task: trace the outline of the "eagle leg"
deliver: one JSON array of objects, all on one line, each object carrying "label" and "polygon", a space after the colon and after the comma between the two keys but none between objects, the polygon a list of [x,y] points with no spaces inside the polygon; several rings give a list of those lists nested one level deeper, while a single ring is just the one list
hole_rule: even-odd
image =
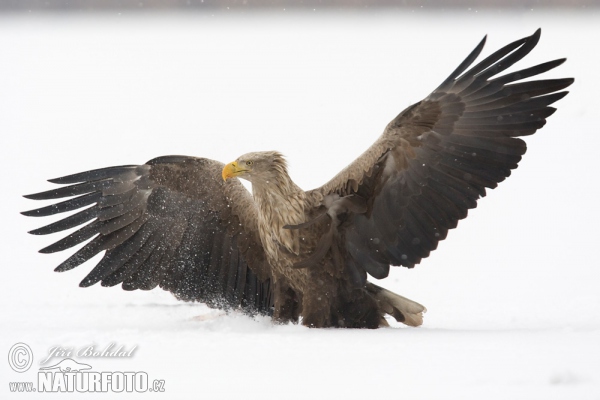
[{"label": "eagle leg", "polygon": [[274,308],[273,319],[277,322],[283,324],[291,322],[295,324],[299,323],[299,318],[302,307],[302,302],[297,293],[287,284],[283,282],[281,278],[275,284],[273,289],[274,299]]}]

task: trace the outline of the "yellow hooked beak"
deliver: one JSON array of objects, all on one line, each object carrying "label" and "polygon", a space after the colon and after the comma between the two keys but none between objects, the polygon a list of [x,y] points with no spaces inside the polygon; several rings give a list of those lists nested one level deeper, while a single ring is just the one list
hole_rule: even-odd
[{"label": "yellow hooked beak", "polygon": [[230,178],[236,177],[248,171],[244,169],[240,169],[238,166],[238,163],[234,161],[226,165],[225,166],[222,171],[222,176],[224,180],[225,181]]}]

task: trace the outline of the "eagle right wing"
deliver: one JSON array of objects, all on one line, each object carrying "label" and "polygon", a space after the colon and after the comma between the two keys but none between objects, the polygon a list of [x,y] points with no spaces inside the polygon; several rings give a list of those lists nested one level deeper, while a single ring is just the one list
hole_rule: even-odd
[{"label": "eagle right wing", "polygon": [[271,297],[270,272],[256,228],[257,209],[250,194],[236,179],[225,182],[220,178],[223,164],[209,159],[180,156],[167,156],[154,159],[143,165],[131,165],[98,169],[49,180],[53,183],[70,185],[24,197],[36,200],[56,199],[77,196],[56,204],[22,213],[27,216],[47,216],[91,206],[61,220],[30,232],[36,235],[55,233],[91,222],[39,252],[50,253],[64,250],[94,238],[56,268],[58,272],[67,271],[80,265],[102,251],[106,251],[102,259],[79,285],[85,288],[99,282],[104,286],[122,285],[125,290],[149,290],[158,286],[173,293],[180,300],[204,302],[213,307],[224,308],[240,308],[252,313],[271,313]]},{"label": "eagle right wing", "polygon": [[484,46],[485,38],[442,84],[423,100],[402,111],[388,126],[376,142],[351,164],[323,186],[308,193],[315,203],[329,208],[328,214],[340,213],[349,214],[343,217],[336,215],[343,240],[343,252],[347,253],[345,264],[354,282],[364,286],[367,273],[380,280],[388,275],[390,265],[413,267],[427,257],[468,212],[477,205],[477,200],[486,195],[486,188],[493,189],[516,169],[527,146],[520,137],[534,134],[557,109],[550,106],[569,92],[563,90],[573,83],[573,78],[558,79],[524,80],[546,72],[562,64],[566,59],[559,59],[501,75],[507,69],[525,57],[537,45],[541,32],[539,28],[533,35],[510,43],[471,67]]}]

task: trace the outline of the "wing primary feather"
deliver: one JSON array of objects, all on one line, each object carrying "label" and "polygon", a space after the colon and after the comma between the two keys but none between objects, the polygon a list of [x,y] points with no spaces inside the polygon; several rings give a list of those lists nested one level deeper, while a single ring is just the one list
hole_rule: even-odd
[{"label": "wing primary feather", "polygon": [[461,77],[457,79],[457,82],[468,77],[475,76],[488,68],[496,63],[504,57],[522,45],[526,42],[527,38],[522,38],[512,42],[496,51],[478,63],[476,65],[466,72]]},{"label": "wing primary feather", "polygon": [[99,191],[90,193],[45,207],[23,212],[20,214],[27,216],[40,217],[53,215],[65,212],[72,211],[97,202],[102,198],[102,193]]},{"label": "wing primary feather", "polygon": [[487,91],[494,91],[494,89],[501,89],[503,85],[486,81],[489,77],[497,74],[508,68],[529,53],[535,46],[539,39],[540,30],[538,29],[532,36],[518,40],[498,50],[479,63],[456,80],[452,86],[452,92],[459,93],[463,96],[478,91],[483,88]]},{"label": "wing primary feather", "polygon": [[55,272],[62,272],[70,270],[80,265],[86,261],[93,257],[100,252],[104,250],[103,246],[107,238],[102,236],[98,236],[93,240],[88,243],[54,269]]},{"label": "wing primary feather", "polygon": [[65,250],[83,242],[84,241],[98,234],[99,233],[99,229],[103,222],[95,220],[69,235],[62,239],[38,251],[41,253],[47,254]]},{"label": "wing primary feather", "polygon": [[155,229],[154,224],[150,223],[144,223],[137,232],[125,241],[118,247],[107,252],[102,259],[80,283],[80,287],[88,287],[98,282],[114,272],[130,259],[144,244]]},{"label": "wing primary feather", "polygon": [[501,109],[503,113],[507,112],[524,112],[529,110],[533,110],[552,104],[561,99],[568,94],[568,91],[564,91],[537,97],[524,100],[520,99],[520,104],[515,98],[505,99],[497,99],[493,101],[483,102],[480,104],[470,104],[466,110],[466,111],[471,113],[488,111],[495,112]]},{"label": "wing primary feather", "polygon": [[528,68],[513,72],[493,79],[489,81],[490,83],[507,84],[511,82],[524,79],[541,74],[557,67],[564,63],[566,60],[566,58],[559,59],[547,62]]},{"label": "wing primary feather", "polygon": [[81,243],[98,234],[97,226],[99,221],[95,221],[74,232],[68,236],[38,251],[43,254],[49,254],[54,253],[68,249]]},{"label": "wing primary feather", "polygon": [[505,70],[523,58],[533,50],[539,41],[541,33],[541,29],[539,27],[532,36],[523,39],[523,45],[510,54],[509,54],[497,63],[483,71],[477,74],[477,78],[486,80],[492,76],[496,75]]},{"label": "wing primary feather", "polygon": [[112,178],[121,174],[135,169],[138,166],[132,165],[125,165],[123,166],[119,166],[97,169],[69,175],[63,177],[51,179],[47,181],[58,184],[71,184],[83,182],[87,182],[107,179],[108,178]]},{"label": "wing primary feather", "polygon": [[58,232],[69,229],[87,222],[95,218],[97,218],[99,211],[97,207],[93,206],[56,222],[34,230],[33,230],[28,233],[35,235],[44,235]]},{"label": "wing primary feather", "polygon": [[463,101],[473,105],[478,102],[495,100],[501,98],[505,98],[509,95],[518,104],[523,98],[527,99],[536,97],[558,91],[567,87],[573,83],[573,79],[567,78],[568,79],[539,80],[515,83],[503,86],[501,90],[493,91],[489,92],[485,90],[477,91],[463,97]]},{"label": "wing primary feather", "polygon": [[34,194],[23,196],[26,198],[34,200],[44,200],[55,199],[65,197],[75,196],[104,189],[113,184],[111,178],[99,181],[89,182],[68,186],[54,189]]},{"label": "wing primary feather", "polygon": [[[548,107],[543,109],[530,112],[522,113],[502,114],[495,116],[480,116],[476,113],[467,115],[463,117],[458,125],[465,127],[469,125],[487,125],[492,124],[505,125],[526,123],[531,121],[544,120],[553,114],[557,109]],[[477,133],[480,130],[474,130],[472,135],[467,135],[470,137],[477,137]],[[489,139],[499,139],[506,138],[506,136],[502,136],[498,137],[496,136]]]},{"label": "wing primary feather", "polygon": [[101,285],[105,287],[111,287],[121,283],[132,275],[150,256],[164,236],[164,232],[159,229],[156,229],[150,233],[148,238],[134,254],[119,268],[112,273],[104,277],[101,282]]},{"label": "wing primary feather", "polygon": [[486,42],[487,34],[475,48],[459,66],[451,73],[435,91],[443,92],[447,90],[448,86],[452,84],[456,78],[468,68],[477,58],[481,52]]}]

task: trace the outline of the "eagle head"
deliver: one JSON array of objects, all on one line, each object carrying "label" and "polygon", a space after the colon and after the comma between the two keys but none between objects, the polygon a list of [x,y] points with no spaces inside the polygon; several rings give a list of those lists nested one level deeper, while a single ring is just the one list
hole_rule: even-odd
[{"label": "eagle head", "polygon": [[254,152],[245,154],[239,157],[234,161],[226,165],[222,171],[222,176],[225,181],[230,178],[239,177],[247,180],[253,183],[264,182],[275,180],[283,175],[287,175],[287,164],[282,154],[276,151],[267,151],[263,152]]}]

